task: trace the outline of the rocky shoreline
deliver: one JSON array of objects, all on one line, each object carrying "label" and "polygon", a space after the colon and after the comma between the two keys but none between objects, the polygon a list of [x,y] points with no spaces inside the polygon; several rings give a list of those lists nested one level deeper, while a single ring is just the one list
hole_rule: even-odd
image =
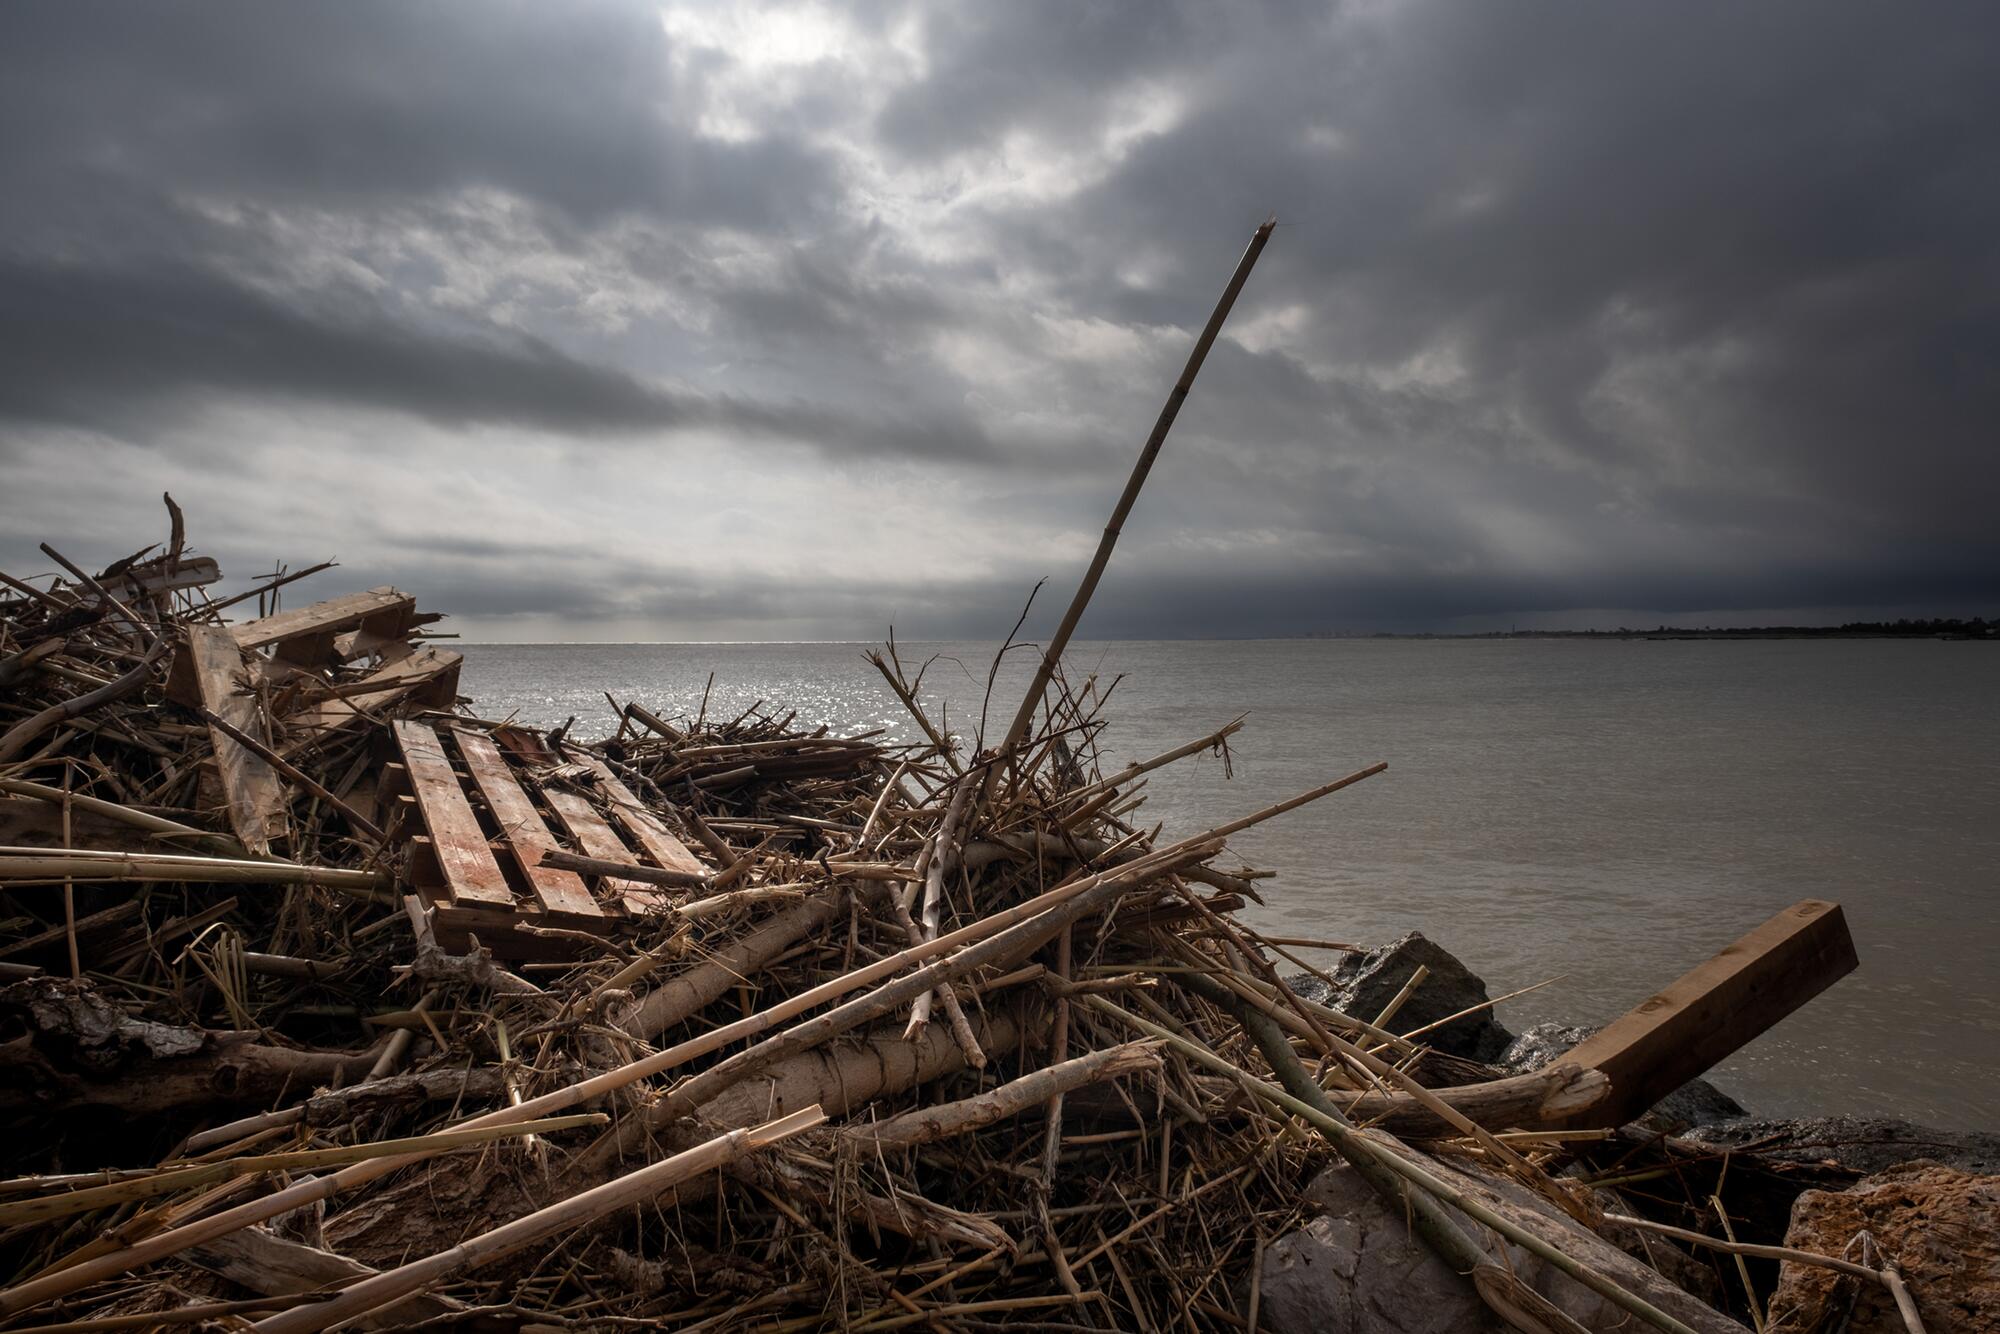
[{"label": "rocky shoreline", "polygon": [[[1892,1262],[1916,1292],[1926,1331],[2000,1332],[2000,1133],[1944,1130],[1894,1118],[1834,1116],[1762,1118],[1707,1080],[1696,1078],[1585,1153],[1573,1173],[1595,1183],[1605,1213],[1714,1232],[1714,1199],[1721,1199],[1738,1240],[1828,1255],[1867,1252]],[[1267,1328],[1278,1333],[1501,1329],[1488,1310],[1341,1166],[1306,1187],[1309,1218],[1268,1250],[1260,1275]],[[1357,1017],[1393,1013],[1395,1032],[1417,1032],[1443,1059],[1463,1063],[1464,1082],[1540,1070],[1598,1030],[1548,1021],[1514,1034],[1498,1020],[1485,982],[1438,942],[1412,931],[1386,946],[1347,953],[1330,969],[1285,979],[1300,995]],[[1910,1327],[1885,1288],[1825,1268],[1755,1257],[1737,1272],[1730,1258],[1616,1223],[1578,1231],[1580,1245],[1600,1241],[1716,1308],[1748,1315],[1768,1333],[1904,1334]]]}]

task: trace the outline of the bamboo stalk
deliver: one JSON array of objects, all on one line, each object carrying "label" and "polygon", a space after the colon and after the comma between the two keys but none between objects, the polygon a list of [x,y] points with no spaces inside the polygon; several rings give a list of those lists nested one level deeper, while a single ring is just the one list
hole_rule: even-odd
[{"label": "bamboo stalk", "polygon": [[199,711],[206,722],[247,749],[312,794],[329,803],[355,828],[379,844],[386,841],[386,836],[380,828],[291,762],[263,742],[243,731],[215,712],[205,707]]},{"label": "bamboo stalk", "polygon": [[16,879],[74,876],[195,883],[257,883],[307,885],[373,894],[388,888],[394,880],[387,872],[304,866],[293,862],[77,849],[59,853],[36,847],[0,846],[0,884]]},{"label": "bamboo stalk", "polygon": [[[1065,885],[930,942],[853,971],[734,1024],[721,1026],[689,1041],[520,1104],[475,1117],[464,1125],[511,1124],[571,1107],[661,1073],[748,1036],[766,1031],[778,1022],[921,961],[1021,922],[1099,886],[1108,876],[1093,876]],[[267,1197],[165,1231],[131,1244],[51,1272],[45,1272],[0,1292],[0,1317],[15,1314],[127,1270],[354,1187],[423,1159],[423,1153],[353,1165],[329,1176],[303,1181]]]},{"label": "bamboo stalk", "polygon": [[908,1148],[970,1132],[1020,1114],[1068,1092],[1112,1078],[1159,1068],[1158,1043],[1139,1041],[1106,1048],[1041,1069],[959,1102],[919,1108],[883,1122],[853,1126],[843,1132],[843,1138],[855,1146]]},{"label": "bamboo stalk", "polygon": [[670,888],[709,888],[717,877],[591,857],[556,848],[549,848],[543,851],[539,862],[541,866],[600,876],[612,876]]},{"label": "bamboo stalk", "polygon": [[501,1259],[545,1238],[580,1227],[820,1124],[825,1118],[817,1105],[754,1128],[729,1132],[683,1152],[471,1238],[452,1247],[352,1284],[328,1301],[294,1308],[259,1322],[254,1328],[266,1334],[311,1334],[416,1293],[447,1276]]},{"label": "bamboo stalk", "polygon": [[0,1203],[0,1227],[43,1222],[112,1205],[174,1193],[234,1177],[276,1171],[312,1170],[419,1151],[443,1153],[507,1138],[606,1123],[609,1118],[601,1113],[583,1113],[508,1125],[460,1127],[418,1136],[331,1148],[246,1156],[183,1166],[171,1164],[147,1174],[27,1200]]},{"label": "bamboo stalk", "polygon": [[241,857],[242,845],[232,836],[199,829],[145,811],[135,810],[121,804],[17,778],[0,778],[0,792],[56,803],[68,800],[75,808],[166,837],[179,838],[208,844],[220,855]]},{"label": "bamboo stalk", "polygon": [[1337,1142],[1344,1140],[1362,1154],[1370,1153],[1396,1173],[1545,1260],[1646,1323],[1673,1334],[1699,1334],[1688,1325],[1608,1279],[1402,1155],[1362,1136],[1302,1099],[1251,1076],[1202,1045],[1151,1022],[1139,1018],[1101,997],[1092,995],[1080,999],[1140,1031],[1160,1038],[1192,1059],[1234,1079],[1255,1096],[1305,1120]]},{"label": "bamboo stalk", "polygon": [[[1148,438],[1110,518],[1091,563],[1044,654],[1022,703],[996,752],[1003,761],[1012,758],[1025,736],[1062,656],[1104,572],[1125,523],[1207,355],[1275,227],[1275,217],[1258,226],[1199,337]],[[991,772],[996,778],[1002,766],[996,763]]]}]

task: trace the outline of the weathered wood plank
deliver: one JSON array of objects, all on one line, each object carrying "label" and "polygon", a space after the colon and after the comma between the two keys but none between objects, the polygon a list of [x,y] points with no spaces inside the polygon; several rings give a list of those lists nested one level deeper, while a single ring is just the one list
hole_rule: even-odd
[{"label": "weathered wood plank", "polygon": [[[255,855],[269,854],[272,842],[285,837],[287,800],[283,782],[266,761],[213,725],[209,731],[230,824],[247,851]],[[228,630],[218,625],[188,625],[183,650],[184,675],[203,706],[253,737],[261,734],[261,711],[255,697],[240,692],[238,683],[245,666],[242,652]]]},{"label": "weathered wood plank", "polygon": [[361,628],[374,635],[399,639],[407,629],[415,610],[414,598],[386,585],[282,612],[233,627],[237,643],[246,650],[274,647],[277,655],[291,661],[312,662],[331,658],[336,635]]},{"label": "weathered wood plank", "polygon": [[[543,797],[587,856],[637,866],[639,861],[586,799],[577,793],[545,788]],[[607,876],[602,879],[603,890],[616,895],[628,911],[644,914],[663,910],[667,901],[646,885],[632,880]]]},{"label": "weathered wood plank", "polygon": [[1857,966],[1857,955],[1839,904],[1804,900],[1782,911],[1570,1051],[1561,1061],[1601,1070],[1612,1079],[1611,1097],[1565,1123],[1574,1127],[1608,1127],[1624,1124],[1778,1023]]},{"label": "weathered wood plank", "polygon": [[661,868],[706,876],[712,872],[629,789],[599,757],[574,747],[566,747],[566,756],[582,763],[596,775],[600,787],[610,801],[614,818]]},{"label": "weathered wood plank", "polygon": [[432,727],[412,720],[396,720],[393,725],[422,822],[430,837],[434,854],[453,900],[514,907],[514,896]]},{"label": "weathered wood plank", "polygon": [[[269,1233],[260,1227],[246,1227],[205,1242],[187,1252],[187,1259],[251,1290],[266,1295],[289,1294],[345,1286],[380,1272],[344,1257]],[[428,1293],[421,1293],[364,1316],[356,1323],[368,1329],[392,1328],[466,1310],[462,1302]]]},{"label": "weathered wood plank", "polygon": [[500,828],[509,853],[521,868],[545,910],[599,918],[603,915],[579,875],[540,864],[543,853],[559,846],[532,801],[514,777],[510,767],[486,734],[466,727],[454,727],[454,734],[466,765]]},{"label": "weathered wood plank", "polygon": [[110,592],[122,599],[128,599],[207,585],[218,581],[221,577],[217,561],[211,557],[187,557],[182,559],[172,573],[168,572],[165,561],[157,558],[128,568],[110,579],[102,581]]},{"label": "weathered wood plank", "polygon": [[449,708],[455,697],[463,657],[457,653],[425,647],[388,663],[367,676],[339,688],[340,696],[322,699],[286,717],[283,721],[305,740],[350,726],[363,716],[355,704],[375,711],[413,698],[432,707]]}]

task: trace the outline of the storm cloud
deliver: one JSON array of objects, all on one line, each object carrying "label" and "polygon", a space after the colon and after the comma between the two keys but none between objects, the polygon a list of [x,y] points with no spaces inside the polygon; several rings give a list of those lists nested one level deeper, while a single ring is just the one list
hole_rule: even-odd
[{"label": "storm cloud", "polygon": [[395,580],[485,638],[843,637],[1001,634],[1039,577],[1067,590],[1231,262],[1267,213],[1281,222],[1143,497],[1085,634],[1161,636],[1979,612],[2000,609],[2000,77],[2000,14],[1974,3],[1901,11],[1858,3],[1567,7],[1500,4],[890,3],[844,5],[15,3],[0,21],[0,569],[36,573],[42,538],[105,561],[156,535],[162,488],[187,507],[194,541],[238,571],[339,556],[322,591]]}]

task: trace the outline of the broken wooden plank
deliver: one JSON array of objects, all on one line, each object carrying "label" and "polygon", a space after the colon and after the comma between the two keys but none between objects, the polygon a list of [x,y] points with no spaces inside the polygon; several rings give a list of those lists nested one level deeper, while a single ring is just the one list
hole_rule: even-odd
[{"label": "broken wooden plank", "polygon": [[411,650],[407,642],[403,637],[379,634],[365,630],[355,630],[336,635],[333,640],[333,657],[340,662],[347,663],[364,656],[379,655],[385,659],[402,656]]},{"label": "broken wooden plank", "polygon": [[[586,855],[597,859],[635,866],[641,863],[587,800],[581,794],[544,788],[544,798]],[[642,914],[667,910],[668,901],[644,884],[625,878],[604,877],[602,883],[605,892],[617,895],[628,911]]]},{"label": "broken wooden plank", "polygon": [[218,581],[221,576],[217,561],[211,557],[183,557],[170,573],[163,557],[129,567],[118,574],[102,581],[113,595],[126,600],[207,585]]},{"label": "broken wooden plank", "polygon": [[562,762],[562,757],[549,747],[544,734],[527,728],[506,724],[493,726],[490,734],[496,745],[504,752],[523,764],[535,768],[551,766]]},{"label": "broken wooden plank", "polygon": [[401,750],[421,821],[429,834],[434,855],[452,900],[509,907],[515,906],[514,896],[432,727],[412,720],[396,720],[392,725]]},{"label": "broken wooden plank", "polygon": [[358,630],[386,638],[400,638],[406,633],[415,609],[414,598],[386,585],[265,617],[233,627],[236,641],[245,651],[271,647],[275,655],[288,661],[315,665],[332,659],[335,638],[344,632]]},{"label": "broken wooden plank", "polygon": [[[380,1272],[334,1253],[317,1249],[256,1227],[247,1227],[209,1240],[187,1252],[187,1259],[257,1293],[271,1295],[307,1292],[322,1288],[337,1288]],[[463,1302],[423,1292],[362,1318],[358,1323],[367,1328],[391,1328],[465,1311]]]},{"label": "broken wooden plank", "polygon": [[[269,854],[272,842],[285,836],[286,791],[276,771],[261,757],[213,725],[209,730],[230,825],[245,849],[253,855]],[[189,625],[177,668],[201,705],[240,730],[256,736],[262,714],[255,697],[239,691],[238,680],[244,670],[243,653],[228,630],[218,625]]]},{"label": "broken wooden plank", "polygon": [[637,798],[600,757],[576,747],[566,747],[568,757],[582,763],[596,775],[599,786],[609,801],[614,818],[662,869],[702,876],[709,876],[712,872]]},{"label": "broken wooden plank", "polygon": [[1858,965],[1854,946],[1839,904],[1806,899],[1782,911],[1570,1051],[1561,1060],[1601,1070],[1613,1081],[1609,1098],[1565,1123],[1573,1127],[1613,1127],[1626,1123],[1778,1023]]},{"label": "broken wooden plank", "polygon": [[364,717],[360,708],[376,711],[410,699],[432,707],[449,708],[455,699],[463,656],[453,652],[425,647],[388,663],[362,679],[342,685],[282,720],[307,740],[347,727]]},{"label": "broken wooden plank", "polygon": [[522,870],[545,910],[601,918],[602,912],[577,874],[541,865],[542,854],[559,846],[533,803],[494,744],[483,732],[461,726],[453,729],[466,766],[500,828],[509,853]]}]

